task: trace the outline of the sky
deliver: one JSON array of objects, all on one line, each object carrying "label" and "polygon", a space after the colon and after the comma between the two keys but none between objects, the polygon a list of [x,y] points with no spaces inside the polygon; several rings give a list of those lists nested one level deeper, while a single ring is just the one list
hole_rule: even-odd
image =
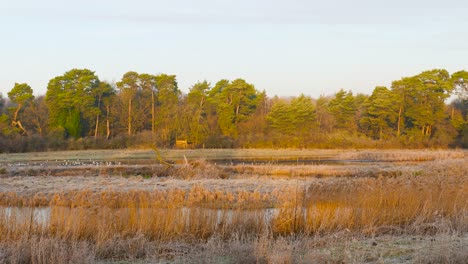
[{"label": "sky", "polygon": [[353,92],[370,94],[376,85],[390,86],[392,81],[430,69],[443,68],[452,73],[464,69],[468,71],[468,1],[398,0],[389,1],[373,0],[324,0],[320,1],[292,0],[285,1],[267,0],[191,0],[154,1],[146,0],[86,0],[76,1],[54,0],[0,0],[0,92],[5,96],[16,82],[29,84],[37,95],[45,94],[49,80],[74,68],[87,68],[95,71],[101,80],[117,82],[127,70],[153,74],[164,73],[177,75],[179,87],[185,93],[196,82],[206,80],[214,84],[221,79],[243,78],[271,96],[294,96],[302,93],[310,96],[331,95],[342,88]]}]

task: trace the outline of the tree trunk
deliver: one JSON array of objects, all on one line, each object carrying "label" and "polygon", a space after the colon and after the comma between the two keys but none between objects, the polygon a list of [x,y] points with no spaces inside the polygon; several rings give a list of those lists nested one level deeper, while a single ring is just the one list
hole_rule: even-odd
[{"label": "tree trunk", "polygon": [[240,105],[239,103],[236,107],[236,118],[235,122],[237,125],[238,121],[238,118]]},{"label": "tree trunk", "polygon": [[432,127],[433,126],[430,125],[426,126],[426,135],[429,136],[431,135],[432,131]]},{"label": "tree trunk", "polygon": [[27,135],[28,133],[26,129],[22,126],[21,121],[15,121],[15,127],[16,125],[23,131],[23,135]]},{"label": "tree trunk", "polygon": [[398,117],[397,132],[397,137],[399,137],[401,132],[401,120],[402,110],[402,106],[400,106]]},{"label": "tree trunk", "polygon": [[27,135],[28,133],[24,127],[22,126],[21,121],[17,120],[19,112],[22,107],[22,104],[18,104],[18,105],[14,113],[13,119],[11,124],[12,124],[13,127],[18,127],[23,131],[23,135]]},{"label": "tree trunk", "polygon": [[129,99],[128,112],[128,135],[131,136],[132,122],[132,99]]},{"label": "tree trunk", "polygon": [[154,91],[151,91],[152,99],[152,132],[154,135],[155,131],[155,104],[154,95]]},{"label": "tree trunk", "polygon": [[97,139],[98,133],[99,119],[99,113],[96,117],[96,124],[95,129],[94,138]]},{"label": "tree trunk", "polygon": [[[94,138],[97,139],[98,134],[99,120],[99,116],[100,114],[99,112],[96,117],[96,122],[95,129]],[[101,101],[101,96],[99,96],[98,99],[98,107],[100,113],[100,105]]]},{"label": "tree trunk", "polygon": [[200,129],[201,123],[200,125],[201,119],[201,115],[203,111],[203,107],[205,99],[203,96],[200,101],[199,108],[197,112],[196,132],[196,142],[197,144],[201,142]]},{"label": "tree trunk", "polygon": [[203,96],[200,101],[200,108],[201,110],[204,104],[205,99]]},{"label": "tree trunk", "polygon": [[106,139],[109,139],[111,133],[110,129],[110,125],[109,114],[110,106],[109,104],[106,108]]},{"label": "tree trunk", "polygon": [[16,109],[14,114],[12,123],[17,121],[17,118],[20,110],[22,106],[23,105],[19,104],[18,105]]}]

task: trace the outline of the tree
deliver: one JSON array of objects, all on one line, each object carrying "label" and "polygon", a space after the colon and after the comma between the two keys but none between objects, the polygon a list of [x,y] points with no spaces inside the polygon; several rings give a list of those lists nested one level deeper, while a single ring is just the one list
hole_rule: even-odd
[{"label": "tree", "polygon": [[150,95],[151,101],[151,128],[152,134],[155,134],[155,113],[157,86],[157,77],[153,75],[147,74],[140,74],[139,76],[140,84],[141,88],[142,86],[142,91]]},{"label": "tree", "polygon": [[17,127],[23,131],[23,134],[27,134],[27,131],[18,118],[18,116],[20,112],[24,107],[26,105],[31,102],[34,98],[32,89],[28,84],[24,83],[18,84],[20,83],[15,83],[15,84],[11,91],[9,93],[8,91],[8,96],[12,102],[16,104],[16,109],[15,109],[11,123],[13,127]]},{"label": "tree", "polygon": [[293,117],[292,118],[291,108],[289,104],[283,100],[278,100],[273,104],[270,112],[267,117],[267,122],[268,120],[269,125],[272,129],[284,134],[291,135],[294,133],[294,126],[292,121]]},{"label": "tree", "polygon": [[226,87],[230,84],[230,80],[222,79],[216,83],[214,87],[208,92],[208,96],[206,105],[207,111],[207,120],[209,131],[210,137],[215,138],[222,134],[221,129],[219,123],[220,118],[218,113],[220,109],[222,101],[221,95],[222,91],[226,89]]},{"label": "tree", "polygon": [[8,116],[6,114],[2,114],[1,116],[0,114],[0,136],[8,136],[14,132],[10,125],[10,121]]},{"label": "tree", "polygon": [[357,129],[359,126],[359,119],[360,121],[363,117],[365,109],[365,105],[364,104],[366,100],[367,100],[369,96],[361,93],[358,93],[353,97],[355,109],[355,114],[354,119],[356,127]]},{"label": "tree", "polygon": [[468,72],[466,71],[460,71],[455,73],[451,75],[452,82],[454,86],[455,91],[458,95],[460,99],[467,101],[468,99]]},{"label": "tree", "polygon": [[45,100],[45,96],[39,96],[34,99],[29,105],[29,106],[24,109],[24,115],[23,119],[27,121],[31,125],[34,132],[38,134],[42,137],[47,133],[47,128],[49,117],[49,112]]},{"label": "tree", "polygon": [[409,95],[409,91],[411,88],[412,78],[406,77],[400,80],[396,81],[393,81],[392,84],[391,90],[392,92],[395,96],[395,104],[398,105],[398,110],[397,127],[396,136],[399,137],[402,133],[405,127],[405,121],[404,112],[407,106],[406,102]]},{"label": "tree", "polygon": [[216,103],[217,107],[216,111],[218,116],[218,124],[223,134],[227,136],[237,137],[238,133],[238,123],[247,119],[246,118],[254,112],[257,106],[258,92],[253,85],[248,83],[242,79],[237,79],[231,82],[224,80],[219,81],[212,90],[213,99]]},{"label": "tree", "polygon": [[335,121],[333,116],[330,112],[329,107],[329,102],[331,99],[321,95],[317,100],[316,103],[316,119],[317,125],[319,132],[323,133],[324,132],[330,133],[335,125]]},{"label": "tree", "polygon": [[240,123],[238,127],[239,137],[238,142],[243,146],[266,146],[268,143],[268,132],[267,116],[270,111],[272,106],[272,102],[267,96],[266,91],[263,91],[258,94],[257,100],[256,98],[257,104],[255,110],[252,114],[250,114],[246,120]]},{"label": "tree", "polygon": [[367,135],[382,140],[384,137],[384,132],[391,131],[394,126],[395,128],[398,116],[399,105],[395,103],[396,99],[395,94],[385,87],[379,86],[374,89],[372,94],[364,103],[364,112],[363,117],[360,121],[360,124],[364,129]]},{"label": "tree", "polygon": [[96,118],[95,119],[95,123],[94,136],[95,140],[98,136],[98,133],[100,117],[102,115],[103,111],[102,107],[103,105],[103,101],[104,99],[109,97],[115,93],[114,89],[113,88],[109,83],[105,82],[100,82],[98,86],[94,89],[92,90],[92,94],[95,98],[95,102],[94,107],[90,109]]},{"label": "tree", "polygon": [[353,96],[352,91],[346,92],[342,89],[337,93],[336,93],[334,98],[330,100],[329,105],[328,103],[328,108],[330,112],[334,117],[335,121],[335,128],[345,130],[351,132],[355,132],[357,127],[356,126],[355,116],[356,112],[356,108],[355,101]]},{"label": "tree", "polygon": [[450,124],[459,132],[461,132],[463,129],[466,123],[460,110],[454,108],[453,104],[451,107],[450,120]]},{"label": "tree", "polygon": [[446,70],[434,69],[436,70],[426,71],[412,77],[407,77],[392,83],[392,90],[397,96],[397,102],[399,102],[398,128],[397,135],[399,135],[401,130],[401,125],[405,128],[411,129],[413,135],[415,135],[416,130],[420,130],[420,135],[428,137],[432,135],[433,126],[438,122],[441,122],[445,115],[444,108],[444,101],[450,96],[453,86],[450,76]]},{"label": "tree", "polygon": [[207,108],[206,106],[210,90],[211,90],[210,84],[206,81],[202,82],[199,82],[191,87],[187,97],[188,110],[190,114],[189,129],[190,140],[194,143],[198,145],[204,141],[207,136],[208,132],[208,126],[206,118],[207,116]]},{"label": "tree", "polygon": [[111,123],[114,119],[114,117],[111,112],[112,107],[118,102],[118,100],[114,87],[112,87],[112,91],[114,91],[108,96],[103,98],[102,103],[104,107],[105,114],[106,120],[106,139],[109,139],[111,135]]},{"label": "tree", "polygon": [[156,76],[156,86],[158,87],[157,102],[157,108],[158,116],[155,120],[157,129],[160,135],[160,139],[171,146],[175,141],[177,137],[177,132],[182,125],[181,122],[181,117],[177,114],[178,110],[179,98],[181,94],[180,89],[179,91],[177,81],[175,75],[159,74],[161,75]]},{"label": "tree", "polygon": [[54,78],[50,80],[47,89],[46,98],[46,102],[49,109],[51,125],[54,127],[62,127],[70,135],[76,138],[83,136],[83,128],[89,120],[84,119],[87,116],[91,116],[90,111],[94,109],[95,99],[93,90],[99,86],[100,81],[93,71],[86,69],[73,69],[62,75]]},{"label": "tree", "polygon": [[290,136],[294,136],[299,140],[299,144],[304,144],[306,137],[310,135],[312,131],[315,127],[316,121],[315,106],[311,98],[301,94],[299,97],[293,98],[289,104],[282,100],[276,102],[272,107],[271,111],[268,115],[267,119],[271,128],[284,134]]},{"label": "tree", "polygon": [[314,128],[316,116],[315,113],[315,106],[311,98],[302,94],[298,97],[293,99],[290,105],[292,114],[292,118],[291,122],[292,122],[295,128],[296,133],[300,135],[304,135],[309,133]]},{"label": "tree", "polygon": [[134,116],[134,110],[132,106],[132,103],[140,88],[139,83],[139,73],[131,71],[124,74],[120,82],[117,82],[117,86],[120,90],[120,95],[122,99],[128,110],[127,115],[127,134],[130,136],[132,133],[132,127]]}]

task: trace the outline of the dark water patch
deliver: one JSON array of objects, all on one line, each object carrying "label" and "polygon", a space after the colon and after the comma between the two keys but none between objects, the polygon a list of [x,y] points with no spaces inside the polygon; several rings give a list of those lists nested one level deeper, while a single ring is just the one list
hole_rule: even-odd
[{"label": "dark water patch", "polygon": [[[220,165],[312,165],[338,165],[388,163],[391,164],[402,162],[401,160],[391,160],[383,158],[345,158],[334,155],[300,155],[294,156],[290,155],[286,155],[282,157],[276,156],[257,156],[253,157],[245,156],[230,156],[225,154],[221,155],[201,156],[196,156],[192,154],[185,157],[164,157],[166,162],[174,165],[190,163],[199,160],[204,160],[213,164]],[[59,159],[35,161],[7,162],[0,162],[0,167],[9,168],[42,167],[99,167],[125,166],[138,165],[154,165],[161,164],[159,160],[151,156],[135,155],[131,156],[102,159],[95,159],[91,158],[85,159]],[[429,160],[415,160],[406,162],[419,163]]]}]

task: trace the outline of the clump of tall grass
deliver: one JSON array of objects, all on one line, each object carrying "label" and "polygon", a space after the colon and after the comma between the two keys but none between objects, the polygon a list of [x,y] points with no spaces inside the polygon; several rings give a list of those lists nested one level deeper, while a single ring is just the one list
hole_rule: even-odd
[{"label": "clump of tall grass", "polygon": [[203,159],[198,159],[188,162],[186,159],[184,164],[179,166],[173,167],[171,173],[168,175],[174,178],[185,179],[215,179],[217,178],[226,179],[230,177],[229,173],[224,170],[218,166]]}]

